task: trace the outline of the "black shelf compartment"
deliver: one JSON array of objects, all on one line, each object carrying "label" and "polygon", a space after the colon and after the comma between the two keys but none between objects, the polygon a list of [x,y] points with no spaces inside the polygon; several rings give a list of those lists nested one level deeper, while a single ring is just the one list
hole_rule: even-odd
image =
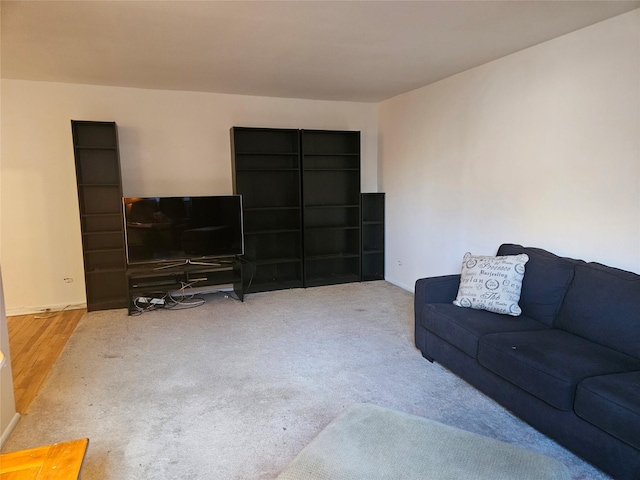
[{"label": "black shelf compartment", "polygon": [[284,231],[293,230],[300,231],[301,213],[301,208],[297,207],[252,208],[248,209],[244,209],[245,235],[253,233],[262,233],[266,231]]},{"label": "black shelf compartment", "polygon": [[360,131],[342,131],[320,130],[302,130],[302,150],[304,155],[352,155],[360,157]]},{"label": "black shelf compartment", "polygon": [[90,271],[85,271],[85,277],[88,305],[88,310],[98,310],[122,308],[127,305],[127,292],[126,283],[122,281],[126,272],[125,268],[103,268]]},{"label": "black shelf compartment", "polygon": [[235,163],[236,165],[236,171],[246,172],[257,171],[299,171],[299,157],[298,153],[288,154],[266,153],[260,154],[255,153],[251,154],[236,153]]},{"label": "black shelf compartment", "polygon": [[305,224],[305,228],[340,227],[348,227],[352,226],[357,227],[359,224],[359,205],[312,205],[306,207],[304,220]]},{"label": "black shelf compartment", "polygon": [[264,128],[242,127],[234,127],[231,129],[232,139],[232,145],[234,145],[234,156],[249,154],[257,154],[261,155],[270,154],[291,154],[298,155],[299,151],[299,134],[297,129],[278,129]]},{"label": "black shelf compartment", "polygon": [[301,252],[301,232],[299,231],[280,231],[268,232],[252,235],[253,234],[245,235],[245,247],[244,258],[251,262],[260,261],[272,261],[273,259],[292,258],[298,259],[302,257]]},{"label": "black shelf compartment", "polygon": [[360,255],[342,255],[328,256],[307,257],[305,267],[305,286],[311,287],[316,286],[356,282],[360,281]]},{"label": "black shelf compartment", "polygon": [[362,281],[367,281],[384,280],[384,251],[372,251],[370,252],[363,252],[362,257]]},{"label": "black shelf compartment", "polygon": [[88,252],[99,250],[122,249],[123,245],[123,239],[120,231],[105,231],[103,232],[93,232],[83,233],[83,243],[85,251]]},{"label": "black shelf compartment", "polygon": [[82,227],[82,231],[86,233],[101,232],[110,232],[117,231],[123,228],[122,221],[123,223],[121,213],[103,213],[101,214],[83,214],[81,217]]},{"label": "black shelf compartment", "polygon": [[354,205],[359,206],[360,200],[360,172],[357,170],[339,171],[331,170],[303,170],[304,184],[304,203],[305,207],[310,207],[340,205]]},{"label": "black shelf compartment", "polygon": [[117,150],[118,146],[117,136],[115,122],[78,121],[72,121],[72,125],[74,136],[74,147],[78,148],[83,148],[87,147],[94,148],[101,148]]},{"label": "black shelf compartment", "polygon": [[304,167],[306,171],[360,171],[360,159],[359,155],[325,155],[305,154],[305,160]]},{"label": "black shelf compartment", "polygon": [[300,205],[300,187],[299,172],[295,170],[246,170],[235,172],[235,193],[242,194],[243,198],[243,206],[245,210],[260,207],[267,205],[273,207],[291,207]]},{"label": "black shelf compartment", "polygon": [[352,256],[356,257],[360,255],[360,231],[358,227],[343,227],[321,228],[305,229],[304,243],[305,249],[305,259],[317,258],[324,256]]},{"label": "black shelf compartment", "polygon": [[[85,271],[90,272],[102,271],[112,269],[115,271],[123,272],[126,259],[121,248],[114,248],[112,249],[102,249],[91,251],[85,251],[84,259]],[[114,267],[114,265],[123,265],[120,267]]]},{"label": "black shelf compartment", "polygon": [[109,186],[93,186],[79,185],[79,192],[82,212],[81,215],[96,214],[115,214],[121,212],[121,190],[119,185]]},{"label": "black shelf compartment", "polygon": [[[248,293],[294,288],[299,288],[303,286],[302,271],[302,258],[275,258],[273,259],[261,260],[253,263],[251,272],[252,278],[249,279],[250,283],[247,292]],[[246,272],[250,271],[247,268]]]},{"label": "black shelf compartment", "polygon": [[362,226],[361,225],[362,237],[362,281],[383,280],[385,275],[385,232],[384,228],[385,216],[385,193],[362,193],[361,198]]},{"label": "black shelf compartment", "polygon": [[94,184],[98,185],[103,184],[120,185],[118,158],[117,150],[112,148],[107,149],[91,148],[76,148],[75,152],[78,163],[78,167],[82,180],[82,185],[87,185]]},{"label": "black shelf compartment", "polygon": [[380,223],[369,223],[367,224],[363,224],[362,229],[362,249],[363,253],[379,253],[384,251],[384,225]]}]

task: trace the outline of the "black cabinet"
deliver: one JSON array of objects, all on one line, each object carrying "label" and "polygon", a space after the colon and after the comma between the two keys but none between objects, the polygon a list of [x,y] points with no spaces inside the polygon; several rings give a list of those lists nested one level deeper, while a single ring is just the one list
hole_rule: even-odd
[{"label": "black cabinet", "polygon": [[234,193],[243,194],[245,237],[245,258],[254,269],[244,275],[250,292],[358,281],[361,277],[360,190],[360,131],[332,131],[233,127],[231,133],[234,182]]},{"label": "black cabinet", "polygon": [[72,121],[72,130],[83,249],[87,306],[88,311],[116,308],[123,308],[127,306],[126,262],[121,202],[122,194],[117,129],[115,122]]},{"label": "black cabinet", "polygon": [[362,234],[362,281],[379,280],[384,280],[384,267],[385,263],[384,250],[384,242],[385,236],[384,225],[385,198],[384,193],[363,193],[361,196],[361,210],[362,220],[361,224]]},{"label": "black cabinet", "polygon": [[334,131],[302,130],[301,134],[302,146],[302,175],[303,197],[305,286],[323,285],[359,281],[360,275],[360,132],[348,131]]},{"label": "black cabinet", "polygon": [[234,185],[234,193],[243,195],[245,253],[244,257],[251,266],[245,266],[246,293],[303,286],[302,232],[301,225],[300,139],[298,130],[284,129],[267,129],[234,127],[231,132]]}]

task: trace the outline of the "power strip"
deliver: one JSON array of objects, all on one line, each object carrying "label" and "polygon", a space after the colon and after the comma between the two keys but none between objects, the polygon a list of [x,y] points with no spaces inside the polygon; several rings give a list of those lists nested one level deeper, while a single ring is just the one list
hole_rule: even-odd
[{"label": "power strip", "polygon": [[137,297],[136,302],[136,303],[143,304],[159,305],[163,305],[165,304],[165,300],[161,298],[145,297]]}]

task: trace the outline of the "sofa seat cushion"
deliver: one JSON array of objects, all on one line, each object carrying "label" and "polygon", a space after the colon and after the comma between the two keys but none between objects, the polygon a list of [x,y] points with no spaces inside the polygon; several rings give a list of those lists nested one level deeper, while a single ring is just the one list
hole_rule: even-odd
[{"label": "sofa seat cushion", "polygon": [[427,304],[424,309],[421,320],[423,327],[464,352],[473,358],[477,358],[478,344],[481,337],[490,333],[539,330],[549,328],[541,323],[524,316],[515,317],[486,311],[459,307],[452,304]]},{"label": "sofa seat cushion", "polygon": [[578,385],[574,409],[576,414],[592,424],[636,448],[640,450],[640,371],[624,373],[593,377],[585,379]]},{"label": "sofa seat cushion", "polygon": [[519,304],[522,310],[522,314],[546,324],[552,327],[560,309],[566,293],[573,279],[575,266],[583,261],[557,256],[543,249],[530,247],[514,244],[504,244],[499,247],[497,255],[508,255],[527,254],[529,258],[523,280]]},{"label": "sofa seat cushion", "polygon": [[576,387],[581,380],[593,376],[640,370],[640,360],[634,358],[559,329],[541,330],[541,331],[500,333],[485,335],[480,340],[477,359],[481,365],[558,409],[568,411],[573,409]]}]

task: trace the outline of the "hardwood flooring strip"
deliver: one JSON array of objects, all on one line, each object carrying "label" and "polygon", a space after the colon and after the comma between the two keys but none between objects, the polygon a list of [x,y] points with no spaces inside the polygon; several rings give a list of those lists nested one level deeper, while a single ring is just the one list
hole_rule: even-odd
[{"label": "hardwood flooring strip", "polygon": [[58,312],[15,316],[7,318],[16,407],[17,412],[24,414],[46,378],[52,366],[56,361],[79,322],[86,312],[85,308],[77,310],[65,310]]}]

